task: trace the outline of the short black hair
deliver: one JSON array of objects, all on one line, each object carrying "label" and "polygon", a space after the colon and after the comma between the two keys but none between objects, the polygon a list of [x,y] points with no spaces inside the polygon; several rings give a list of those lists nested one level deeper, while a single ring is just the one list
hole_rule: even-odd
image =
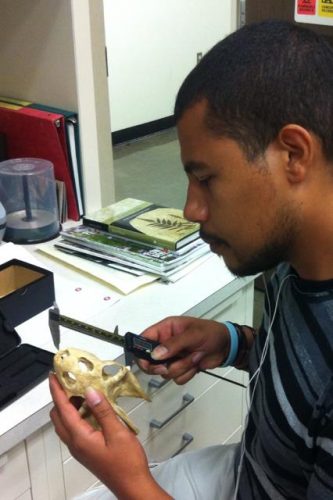
[{"label": "short black hair", "polygon": [[186,78],[177,95],[175,106],[175,118],[177,122],[188,108],[203,99],[207,100],[208,108],[206,120],[208,129],[214,134],[229,136],[238,142],[250,159],[264,153],[269,143],[275,139],[283,126],[289,123],[298,124],[311,131],[320,139],[325,158],[333,161],[333,48],[326,39],[309,30],[294,24],[283,21],[270,20],[244,26],[215,45],[202,59]]}]

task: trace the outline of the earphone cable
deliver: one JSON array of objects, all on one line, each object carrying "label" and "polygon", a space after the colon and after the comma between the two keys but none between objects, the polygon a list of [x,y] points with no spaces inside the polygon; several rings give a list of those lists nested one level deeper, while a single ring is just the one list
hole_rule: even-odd
[{"label": "earphone cable", "polygon": [[[268,325],[267,334],[261,356],[258,367],[249,380],[247,386],[246,403],[248,409],[244,424],[244,430],[242,436],[239,464],[237,470],[237,475],[233,500],[236,500],[239,487],[241,472],[244,458],[246,451],[245,435],[249,421],[249,417],[260,375],[262,367],[267,355],[272,328],[276,317],[280,296],[284,283],[291,277],[295,277],[295,274],[289,274],[283,278],[279,286],[276,298],[276,301],[272,317],[271,316],[271,311],[272,311],[265,277],[263,274],[263,278],[265,289],[265,293],[268,303]],[[255,378],[255,380],[250,399],[249,400],[250,385]]]}]

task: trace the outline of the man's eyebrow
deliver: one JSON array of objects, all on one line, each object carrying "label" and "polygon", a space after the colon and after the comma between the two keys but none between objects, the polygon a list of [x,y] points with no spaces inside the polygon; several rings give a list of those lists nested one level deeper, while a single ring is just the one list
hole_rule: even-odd
[{"label": "man's eyebrow", "polygon": [[192,161],[191,161],[184,163],[184,169],[187,174],[198,172],[202,171],[208,168],[208,167],[209,166],[204,163]]}]

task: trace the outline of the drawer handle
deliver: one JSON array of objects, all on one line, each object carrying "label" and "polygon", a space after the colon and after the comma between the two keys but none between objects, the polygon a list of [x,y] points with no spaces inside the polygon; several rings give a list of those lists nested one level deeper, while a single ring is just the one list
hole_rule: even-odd
[{"label": "drawer handle", "polygon": [[158,380],[154,378],[151,378],[148,383],[148,385],[150,388],[154,388],[159,389],[161,388],[169,382],[169,380],[167,379]]},{"label": "drawer handle", "polygon": [[181,407],[169,416],[163,421],[162,422],[153,418],[150,422],[150,427],[160,429],[162,428],[181,412],[190,404],[194,401],[195,398],[191,395],[187,393],[187,394],[183,395]]},{"label": "drawer handle", "polygon": [[194,439],[194,438],[191,434],[186,432],[182,436],[182,443],[178,450],[171,455],[170,458],[172,458],[181,453]]}]

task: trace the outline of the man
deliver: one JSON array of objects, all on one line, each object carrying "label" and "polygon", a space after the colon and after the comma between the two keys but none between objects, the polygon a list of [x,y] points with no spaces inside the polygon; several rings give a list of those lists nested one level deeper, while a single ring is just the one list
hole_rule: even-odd
[{"label": "man", "polygon": [[118,420],[101,395],[88,390],[87,400],[102,427],[102,432],[93,431],[68,401],[55,379],[51,377],[51,388],[55,404],[51,416],[59,436],[68,446],[73,455],[97,475],[106,486],[122,499],[206,498],[275,499],[333,499],[333,116],[333,48],[314,33],[287,23],[271,21],[245,27],[231,35],[214,47],[187,77],[178,94],[175,109],[182,159],[188,178],[188,190],[185,211],[186,218],[200,223],[202,237],[210,244],[212,251],[222,256],[229,269],[241,277],[278,266],[269,286],[263,323],[257,337],[250,328],[190,318],[169,318],[147,329],[143,335],[161,342],[155,351],[155,358],[162,360],[181,353],[182,359],[167,365],[150,366],[146,361],[140,363],[142,369],[174,379],[179,384],[187,382],[199,369],[212,368],[227,362],[249,370],[251,390],[249,416],[241,445],[229,447],[218,446],[178,456],[150,471],[143,451],[136,438]]}]

